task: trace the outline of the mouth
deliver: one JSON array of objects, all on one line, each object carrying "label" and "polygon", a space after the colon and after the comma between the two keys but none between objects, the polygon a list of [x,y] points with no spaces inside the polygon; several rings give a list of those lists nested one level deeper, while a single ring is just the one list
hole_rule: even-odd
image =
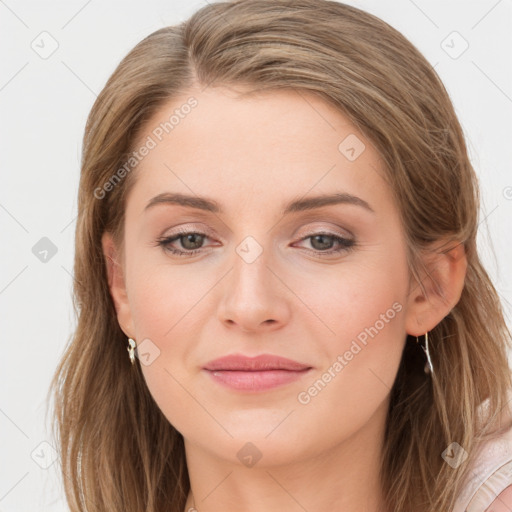
[{"label": "mouth", "polygon": [[250,392],[259,392],[288,384],[303,377],[312,370],[312,366],[287,358],[270,354],[262,354],[255,357],[250,357],[240,354],[231,354],[208,362],[202,369],[216,382],[226,387],[236,390]]},{"label": "mouth", "polygon": [[248,392],[259,392],[283,386],[298,380],[310,372],[313,368],[307,368],[300,370],[291,370],[273,369],[256,371],[252,370],[245,371],[235,370],[205,370],[211,377],[216,382],[226,387],[236,390]]},{"label": "mouth", "polygon": [[279,356],[270,354],[262,354],[255,357],[251,357],[240,354],[231,354],[226,356],[213,360],[206,364],[203,368],[212,371],[265,371],[278,370],[299,371],[311,368],[311,366],[294,360]]}]

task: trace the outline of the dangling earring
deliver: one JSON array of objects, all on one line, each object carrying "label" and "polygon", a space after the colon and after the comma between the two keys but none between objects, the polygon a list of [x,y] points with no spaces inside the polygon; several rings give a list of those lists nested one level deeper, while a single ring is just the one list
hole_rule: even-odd
[{"label": "dangling earring", "polygon": [[425,353],[427,358],[427,363],[425,364],[424,371],[426,374],[430,374],[433,376],[434,371],[429,351],[428,336],[428,332],[426,332],[424,336],[425,338],[425,346],[421,345],[419,342],[418,337],[416,337],[416,341],[421,347]]},{"label": "dangling earring", "polygon": [[129,345],[127,348],[132,366],[133,365],[135,361],[135,352],[136,344],[134,340],[130,338],[128,339]]}]

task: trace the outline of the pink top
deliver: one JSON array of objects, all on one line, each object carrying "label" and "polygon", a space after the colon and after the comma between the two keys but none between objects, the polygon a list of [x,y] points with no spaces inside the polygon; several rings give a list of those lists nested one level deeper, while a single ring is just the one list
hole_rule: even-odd
[{"label": "pink top", "polygon": [[[462,491],[458,497],[452,512],[484,512],[504,489],[512,484],[512,422],[506,430],[498,436],[483,443],[479,449],[480,451],[473,463],[468,479]],[[510,420],[512,420],[512,393],[509,392],[508,412]],[[488,401],[479,406],[479,414],[485,409]]]}]

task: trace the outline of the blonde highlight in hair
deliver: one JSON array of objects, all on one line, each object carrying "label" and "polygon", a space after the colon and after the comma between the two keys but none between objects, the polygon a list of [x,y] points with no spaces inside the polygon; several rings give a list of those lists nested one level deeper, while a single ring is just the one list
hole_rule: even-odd
[{"label": "blonde highlight in hair", "polygon": [[[110,292],[101,238],[105,230],[114,234],[118,245],[122,247],[125,204],[138,175],[131,171],[100,200],[95,194],[124,163],[147,122],[163,105],[197,86],[248,86],[248,94],[284,89],[314,93],[344,113],[378,150],[398,206],[408,244],[410,267],[420,286],[420,254],[440,240],[464,245],[468,262],[466,278],[460,301],[429,334],[435,377],[431,380],[422,373],[423,363],[411,339],[407,341],[391,396],[381,468],[386,510],[397,512],[449,512],[466,479],[479,442],[495,434],[512,383],[506,355],[511,343],[498,295],[478,256],[476,245],[479,199],[477,178],[468,157],[463,133],[446,90],[431,65],[405,37],[379,18],[342,3],[324,0],[245,0],[208,4],[179,25],[161,29],[147,36],[122,60],[93,105],[85,129],[78,200],[74,270],[74,305],[78,325],[54,374],[50,389],[55,402],[55,425],[61,457],[64,488],[71,511],[148,512],[183,512],[190,487],[182,435],[169,423],[150,394],[138,364],[131,366],[126,349],[126,337],[119,325]],[[455,469],[446,464],[440,454],[455,440],[470,454],[466,462]],[[477,408],[486,400],[488,417],[480,418]]]}]

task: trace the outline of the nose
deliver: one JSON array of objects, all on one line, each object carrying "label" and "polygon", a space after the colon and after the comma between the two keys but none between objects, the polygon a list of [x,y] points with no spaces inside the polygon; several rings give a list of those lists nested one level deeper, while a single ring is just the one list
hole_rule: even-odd
[{"label": "nose", "polygon": [[220,320],[230,329],[236,328],[245,333],[276,330],[286,324],[290,316],[290,309],[289,298],[291,294],[275,266],[271,267],[264,251],[255,261],[249,262],[236,255],[233,267],[223,281],[222,296],[219,306],[218,312]]}]

